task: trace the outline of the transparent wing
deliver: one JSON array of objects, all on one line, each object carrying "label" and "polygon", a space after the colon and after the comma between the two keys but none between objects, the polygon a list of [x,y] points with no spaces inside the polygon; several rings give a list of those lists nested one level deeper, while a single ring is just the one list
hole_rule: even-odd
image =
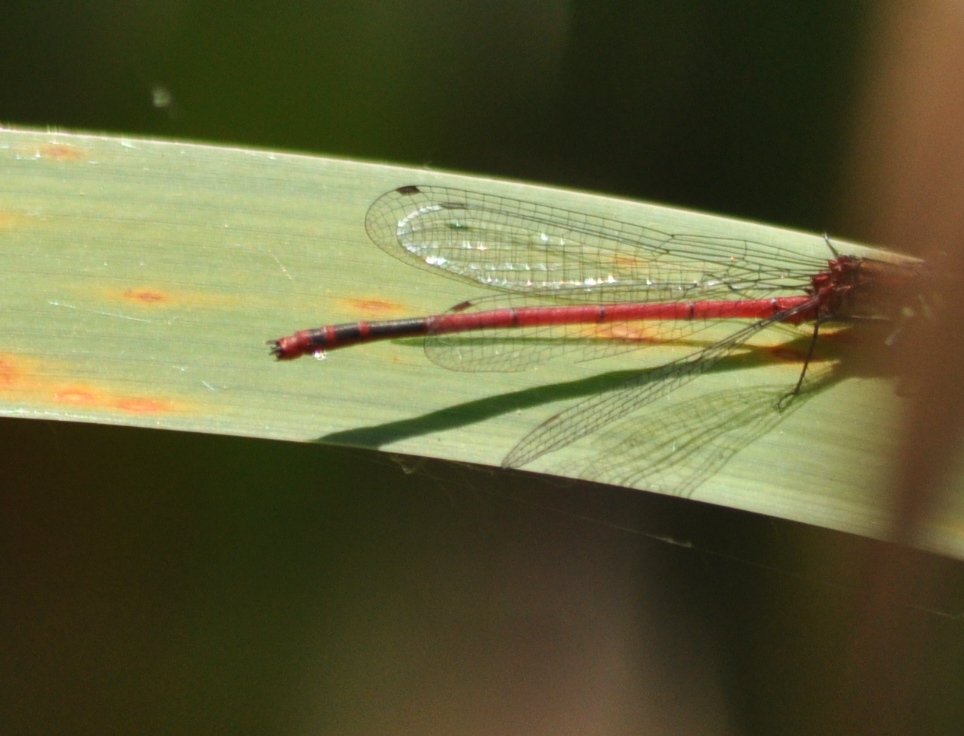
[{"label": "transparent wing", "polygon": [[[391,256],[441,275],[502,292],[502,296],[460,304],[452,310],[459,312],[507,306],[559,303],[661,302],[754,299],[807,292],[814,274],[826,268],[826,263],[768,244],[739,239],[668,233],[654,228],[505,197],[442,186],[410,185],[388,192],[374,202],[366,215],[366,229],[373,242]],[[619,351],[657,342],[682,340],[719,321],[664,320],[640,322],[489,330],[428,336],[425,350],[435,363],[459,370],[517,370],[544,359],[572,351]],[[714,367],[723,358],[759,331],[813,307],[810,303],[752,323],[733,319],[730,335],[683,358],[642,372],[625,384],[560,412],[529,433],[505,458],[502,465],[520,467],[653,402]]]},{"label": "transparent wing", "polygon": [[766,434],[836,379],[835,365],[818,367],[811,363],[803,390],[791,402],[784,402],[789,388],[783,384],[771,384],[716,392],[682,403],[663,404],[662,410],[642,416],[632,416],[615,425],[610,435],[606,429],[594,444],[603,449],[579,474],[598,481],[690,496],[705,480],[716,474],[740,451]]},{"label": "transparent wing", "polygon": [[373,202],[366,217],[366,229],[373,242],[390,255],[433,272],[502,291],[548,294],[565,301],[674,301],[684,299],[749,299],[784,291],[798,293],[809,286],[811,276],[827,264],[774,246],[745,240],[668,233],[640,225],[499,196],[440,186],[410,185],[390,191]]},{"label": "transparent wing", "polygon": [[515,446],[503,460],[502,467],[521,467],[544,455],[597,431],[602,427],[635,411],[666,395],[710,370],[722,359],[759,331],[808,307],[803,305],[765,320],[759,320],[706,348],[679,359],[640,373],[623,384],[568,408],[550,418],[530,432]]}]

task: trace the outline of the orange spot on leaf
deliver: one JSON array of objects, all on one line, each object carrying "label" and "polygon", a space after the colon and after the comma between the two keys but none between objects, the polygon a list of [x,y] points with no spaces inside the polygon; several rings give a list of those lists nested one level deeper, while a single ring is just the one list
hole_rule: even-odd
[{"label": "orange spot on leaf", "polygon": [[71,144],[61,143],[48,143],[39,145],[37,149],[37,156],[44,159],[62,161],[81,161],[87,159],[87,152],[83,149]]},{"label": "orange spot on leaf", "polygon": [[193,290],[160,288],[148,285],[139,285],[120,290],[115,288],[99,289],[94,289],[95,298],[104,298],[114,301],[120,301],[128,305],[134,305],[144,307],[163,307],[179,305],[200,306],[219,306],[235,304],[238,300],[235,296],[197,290]]},{"label": "orange spot on leaf", "polygon": [[[96,383],[65,383],[49,377],[51,366],[43,361],[29,359],[7,353],[0,355],[0,391],[6,398],[13,396],[31,404],[39,403],[50,405],[111,411],[143,415],[148,414],[166,414],[183,413],[189,406],[183,402],[158,396],[116,393],[109,386],[101,386]],[[63,374],[63,367],[58,365],[57,372]]]},{"label": "orange spot on leaf", "polygon": [[143,288],[129,289],[123,292],[123,297],[143,304],[151,304],[166,301],[169,297],[161,291]]},{"label": "orange spot on leaf", "polygon": [[610,339],[628,342],[651,342],[655,339],[656,333],[653,329],[638,323],[633,324],[615,323],[616,324],[594,326],[596,335]]},{"label": "orange spot on leaf", "polygon": [[374,314],[395,313],[404,311],[405,307],[397,303],[378,299],[351,298],[342,300],[350,309]]},{"label": "orange spot on leaf", "polygon": [[144,397],[127,397],[116,400],[116,407],[124,411],[141,414],[167,413],[171,410],[170,402]]},{"label": "orange spot on leaf", "polygon": [[623,254],[618,254],[614,257],[613,262],[618,269],[634,268],[640,266],[642,260]]},{"label": "orange spot on leaf", "polygon": [[175,410],[171,401],[145,396],[120,396],[98,390],[89,386],[76,385],[62,388],[54,391],[54,397],[59,403],[68,405],[114,409],[129,413],[146,414],[168,413]]},{"label": "orange spot on leaf", "polygon": [[27,142],[17,147],[14,151],[18,158],[57,161],[64,161],[71,162],[87,160],[89,151],[74,144],[59,142]]},{"label": "orange spot on leaf", "polygon": [[81,405],[88,406],[103,403],[103,398],[99,399],[95,392],[87,388],[74,386],[61,389],[54,392],[54,398],[61,403],[72,405]]},{"label": "orange spot on leaf", "polygon": [[28,218],[21,213],[6,211],[2,211],[0,214],[0,229],[11,229],[23,226],[28,223]]},{"label": "orange spot on leaf", "polygon": [[0,389],[11,386],[16,382],[20,375],[20,371],[16,367],[13,361],[4,358],[0,358]]}]

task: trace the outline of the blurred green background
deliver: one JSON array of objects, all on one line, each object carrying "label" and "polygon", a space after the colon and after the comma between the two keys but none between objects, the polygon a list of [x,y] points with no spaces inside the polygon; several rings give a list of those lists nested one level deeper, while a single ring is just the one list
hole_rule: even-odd
[{"label": "blurred green background", "polygon": [[[8,419],[0,420],[0,577],[0,720],[3,733],[696,733],[803,733],[820,730],[851,682],[838,657],[858,630],[860,572],[886,545],[650,494],[336,448]],[[77,1],[64,3],[0,2],[0,120],[7,124],[180,138],[430,166],[591,189],[859,239],[868,237],[842,206],[849,153],[860,137],[856,106],[868,69],[877,3],[661,1],[527,2],[291,2],[270,10],[262,3],[191,0],[158,3]],[[919,733],[952,731],[962,720],[961,565],[909,550],[890,551],[916,580],[945,580],[939,594],[903,592],[891,603],[922,635],[911,684]]]}]

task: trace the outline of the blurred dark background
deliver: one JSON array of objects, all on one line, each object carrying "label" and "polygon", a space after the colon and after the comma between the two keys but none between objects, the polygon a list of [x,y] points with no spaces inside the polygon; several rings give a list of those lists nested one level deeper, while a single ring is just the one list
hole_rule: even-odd
[{"label": "blurred dark background", "polygon": [[497,0],[483,4],[452,2],[292,2],[266,13],[261,3],[184,1],[171,3],[87,2],[5,4],[0,57],[4,71],[2,119],[8,123],[177,137],[399,162],[575,186],[819,230],[834,225],[843,156],[854,134],[855,98],[865,65],[872,3],[716,3],[698,0],[679,2],[585,2]]},{"label": "blurred dark background", "polygon": [[[914,717],[914,733],[953,733],[964,718],[960,565],[923,553],[673,498],[440,463],[395,462],[388,455],[346,449],[8,419],[0,421],[0,733],[20,733],[738,733],[809,733],[840,722],[841,701],[861,698],[860,668],[841,657],[863,627],[863,570],[886,551],[919,586],[893,591],[884,603],[909,632],[917,656],[888,694]],[[421,165],[585,188],[865,240],[888,240],[863,203],[855,156],[866,166],[876,154],[862,105],[878,66],[884,16],[879,3],[658,1],[532,2],[290,2],[269,11],[260,3],[189,0],[155,3],[106,1],[0,4],[0,119],[5,124],[171,137]],[[876,732],[872,717],[847,730]]]}]

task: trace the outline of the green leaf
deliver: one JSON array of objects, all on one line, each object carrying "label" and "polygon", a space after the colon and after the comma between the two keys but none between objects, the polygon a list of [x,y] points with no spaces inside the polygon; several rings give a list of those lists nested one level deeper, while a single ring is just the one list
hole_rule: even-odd
[{"label": "green leaf", "polygon": [[[809,256],[830,257],[823,238],[714,216],[556,189],[407,168],[260,151],[118,137],[7,130],[0,133],[3,196],[0,223],[0,412],[5,416],[105,423],[308,442],[332,442],[496,466],[529,431],[556,413],[649,367],[684,355],[705,343],[658,346],[583,362],[550,364],[515,374],[446,371],[428,360],[415,339],[384,342],[331,353],[326,360],[273,361],[265,341],[323,324],[432,314],[487,292],[407,265],[382,253],[366,236],[363,222],[368,206],[384,192],[409,184],[446,184],[683,233],[774,243]],[[872,536],[886,531],[886,498],[898,427],[893,379],[879,371],[850,372],[843,338],[823,340],[805,392],[778,411],[775,406],[796,383],[811,328],[780,326],[753,340],[755,346],[652,405],[533,462],[530,470],[679,494],[714,503]],[[961,556],[961,504],[930,529],[923,544]],[[842,252],[898,258],[864,248],[835,243]]]}]

